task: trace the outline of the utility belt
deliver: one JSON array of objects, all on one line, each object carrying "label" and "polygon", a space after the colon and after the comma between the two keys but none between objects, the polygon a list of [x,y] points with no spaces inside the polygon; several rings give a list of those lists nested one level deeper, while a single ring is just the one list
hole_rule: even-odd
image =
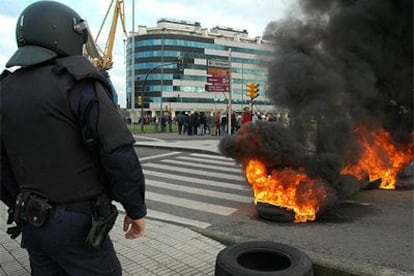
[{"label": "utility belt", "polygon": [[36,227],[41,227],[48,221],[51,211],[56,208],[61,207],[68,211],[83,213],[91,216],[92,220],[91,227],[87,235],[85,242],[88,247],[95,248],[100,248],[103,242],[112,228],[116,220],[118,213],[117,208],[111,203],[111,199],[104,194],[99,196],[94,201],[90,201],[62,204],[55,204],[45,197],[36,193],[29,191],[25,191],[18,194],[13,214],[14,221],[19,225],[23,221],[25,221]]}]

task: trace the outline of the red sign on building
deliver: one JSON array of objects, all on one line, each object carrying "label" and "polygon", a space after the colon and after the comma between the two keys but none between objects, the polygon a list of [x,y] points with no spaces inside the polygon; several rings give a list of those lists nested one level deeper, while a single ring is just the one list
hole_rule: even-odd
[{"label": "red sign on building", "polygon": [[208,83],[219,84],[229,84],[230,82],[229,78],[219,77],[207,77],[207,81]]},{"label": "red sign on building", "polygon": [[230,89],[229,85],[206,85],[205,87],[206,91],[213,92],[229,92],[230,90]]}]

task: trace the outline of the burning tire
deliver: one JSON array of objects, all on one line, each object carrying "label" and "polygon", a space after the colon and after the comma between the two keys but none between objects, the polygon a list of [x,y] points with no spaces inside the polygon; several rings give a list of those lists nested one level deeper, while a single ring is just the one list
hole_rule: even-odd
[{"label": "burning tire", "polygon": [[215,276],[301,276],[313,276],[312,264],[308,256],[304,253],[293,247],[284,244],[261,241],[247,242],[241,243],[230,246],[220,251],[216,259],[215,272]]},{"label": "burning tire", "polygon": [[257,211],[260,218],[267,220],[281,222],[293,222],[295,218],[295,215],[293,211],[291,211],[272,205],[265,203],[258,202],[256,206]]}]

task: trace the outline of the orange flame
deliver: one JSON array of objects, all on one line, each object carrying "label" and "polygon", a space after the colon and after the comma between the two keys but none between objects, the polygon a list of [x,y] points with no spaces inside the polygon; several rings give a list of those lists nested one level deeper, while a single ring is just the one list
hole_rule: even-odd
[{"label": "orange flame", "polygon": [[266,203],[285,208],[289,210],[293,210],[295,214],[295,222],[303,222],[315,220],[318,211],[321,204],[327,197],[328,191],[324,185],[316,185],[316,181],[309,178],[304,172],[288,168],[280,170],[273,170],[272,175],[268,175],[266,167],[261,161],[255,160],[249,160],[245,168],[246,175],[248,182],[252,185],[255,199],[255,203],[260,202]]},{"label": "orange flame", "polygon": [[414,149],[413,145],[409,145],[402,148],[397,148],[391,141],[389,133],[383,129],[370,130],[365,127],[359,126],[354,131],[362,147],[362,153],[356,163],[348,164],[348,162],[342,172],[344,174],[350,174],[355,176],[361,180],[368,175],[370,181],[381,179],[381,183],[380,188],[385,189],[395,189],[397,176],[401,169],[408,164],[414,157]]}]

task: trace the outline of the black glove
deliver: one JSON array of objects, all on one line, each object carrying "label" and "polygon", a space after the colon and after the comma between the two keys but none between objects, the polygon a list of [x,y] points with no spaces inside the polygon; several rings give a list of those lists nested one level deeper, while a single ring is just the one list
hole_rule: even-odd
[{"label": "black glove", "polygon": [[[15,225],[17,226],[12,226],[8,227],[6,233],[13,239],[17,238],[21,233],[21,229],[20,224]],[[12,224],[14,221],[14,210],[12,209],[8,209],[8,215],[7,224]]]},{"label": "black glove", "polygon": [[7,232],[8,236],[9,234],[12,239],[18,238],[17,237],[21,234],[21,230],[20,225],[15,225],[17,226],[8,227],[6,232]]}]

